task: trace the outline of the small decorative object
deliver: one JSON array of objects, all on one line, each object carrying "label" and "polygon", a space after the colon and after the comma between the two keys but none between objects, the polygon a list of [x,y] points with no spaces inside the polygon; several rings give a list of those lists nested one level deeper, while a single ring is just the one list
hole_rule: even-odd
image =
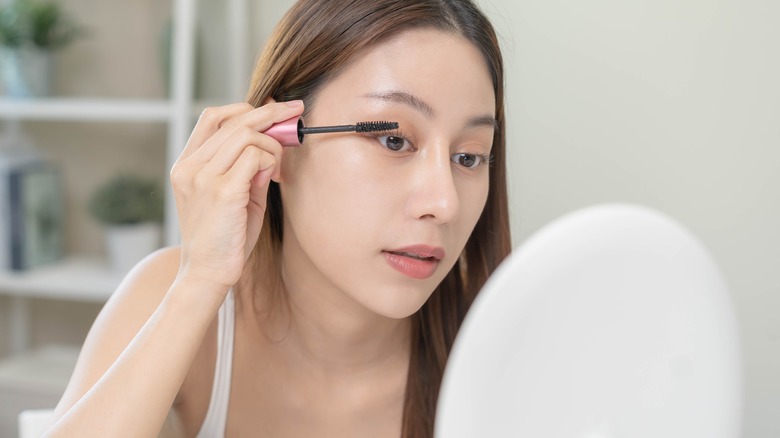
[{"label": "small decorative object", "polygon": [[109,259],[113,269],[119,272],[127,272],[144,257],[160,247],[162,228],[163,202],[162,187],[155,181],[128,174],[122,174],[108,181],[95,192],[89,202],[89,211],[95,218],[106,226],[106,240]]},{"label": "small decorative object", "polygon": [[38,0],[14,0],[0,8],[0,58],[1,74],[7,95],[11,97],[42,97],[50,94],[54,67],[53,53],[66,46],[83,33],[82,29],[71,22],[65,15],[57,3]]}]

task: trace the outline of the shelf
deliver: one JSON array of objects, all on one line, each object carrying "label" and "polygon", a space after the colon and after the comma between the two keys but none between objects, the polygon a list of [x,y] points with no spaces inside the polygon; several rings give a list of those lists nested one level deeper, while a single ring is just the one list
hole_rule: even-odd
[{"label": "shelf", "polygon": [[[88,99],[66,98],[34,99],[12,99],[0,97],[0,119],[11,120],[59,121],[105,122],[109,121],[132,122],[169,122],[172,112],[172,107],[169,101],[163,100],[117,99]],[[234,102],[222,101],[194,101],[190,113],[192,118],[197,119],[205,107],[226,105]]]},{"label": "shelf", "polygon": [[[70,379],[76,364],[80,348],[76,346],[60,345],[48,345],[37,349],[23,352],[0,360],[0,436],[37,437],[43,436],[55,407],[60,399]],[[20,429],[17,435],[17,425]]]},{"label": "shelf", "polygon": [[105,99],[71,98],[20,99],[0,98],[0,118],[11,120],[66,121],[109,121],[132,122],[169,122],[173,114],[173,107],[170,101],[162,99]]},{"label": "shelf", "polygon": [[42,392],[48,392],[60,395],[64,390],[75,366],[80,348],[76,346],[62,345],[55,344],[42,347],[0,360],[0,391],[18,390]]},{"label": "shelf", "polygon": [[103,261],[79,257],[70,257],[55,263],[21,272],[5,271],[0,271],[0,294],[30,298],[41,298],[102,303],[106,301],[122,280],[125,274],[112,271]]}]

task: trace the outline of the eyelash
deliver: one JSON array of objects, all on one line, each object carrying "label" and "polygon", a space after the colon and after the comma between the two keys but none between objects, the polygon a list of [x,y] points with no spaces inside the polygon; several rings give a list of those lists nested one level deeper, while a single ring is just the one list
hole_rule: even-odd
[{"label": "eyelash", "polygon": [[[460,153],[452,155],[452,161],[455,162],[454,157],[463,156],[472,156],[479,159],[479,164],[473,167],[462,166],[467,169],[475,169],[483,165],[492,165],[493,161],[493,157],[492,154],[480,154]],[[384,135],[378,136],[375,138],[378,140],[385,137],[396,137],[402,139],[410,145],[414,150],[414,142],[410,140],[408,135],[406,135],[399,127],[398,129],[384,133]],[[398,152],[388,148],[380,142],[383,147],[393,152]]]}]

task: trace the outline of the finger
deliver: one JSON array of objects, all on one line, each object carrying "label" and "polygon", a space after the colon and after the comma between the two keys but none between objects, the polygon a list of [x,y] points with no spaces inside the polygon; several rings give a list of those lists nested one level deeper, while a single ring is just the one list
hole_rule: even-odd
[{"label": "finger", "polygon": [[211,160],[229,136],[237,129],[244,126],[251,128],[255,131],[262,132],[270,128],[273,124],[278,123],[299,115],[303,112],[303,105],[302,101],[293,101],[289,102],[270,103],[228,120],[217,132],[213,134],[193,156],[194,160],[207,161]]},{"label": "finger", "polygon": [[205,141],[209,138],[227,121],[235,117],[253,110],[253,106],[247,103],[236,103],[217,107],[209,107],[203,110],[180,156],[179,160],[183,160],[189,157],[202,146]]},{"label": "finger", "polygon": [[[255,176],[259,173],[268,172],[272,173],[277,163],[276,159],[273,154],[254,146],[249,145],[245,148],[231,168],[225,173],[225,177],[231,184],[242,185],[248,190]],[[268,179],[261,175],[260,180]]]},{"label": "finger", "polygon": [[235,130],[225,141],[219,150],[215,155],[208,163],[204,169],[207,172],[218,175],[225,174],[237,161],[239,157],[248,146],[255,146],[273,155],[276,161],[279,162],[282,156],[282,146],[274,139],[249,127],[242,127]]}]

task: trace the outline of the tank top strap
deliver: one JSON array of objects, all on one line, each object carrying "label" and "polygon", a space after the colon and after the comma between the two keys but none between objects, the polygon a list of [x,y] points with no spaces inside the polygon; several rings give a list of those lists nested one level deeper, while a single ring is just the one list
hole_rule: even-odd
[{"label": "tank top strap", "polygon": [[227,292],[225,300],[219,310],[218,317],[217,350],[215,372],[210,400],[206,416],[196,438],[219,438],[224,436],[226,427],[230,395],[235,325],[235,309],[233,291],[232,289]]}]

